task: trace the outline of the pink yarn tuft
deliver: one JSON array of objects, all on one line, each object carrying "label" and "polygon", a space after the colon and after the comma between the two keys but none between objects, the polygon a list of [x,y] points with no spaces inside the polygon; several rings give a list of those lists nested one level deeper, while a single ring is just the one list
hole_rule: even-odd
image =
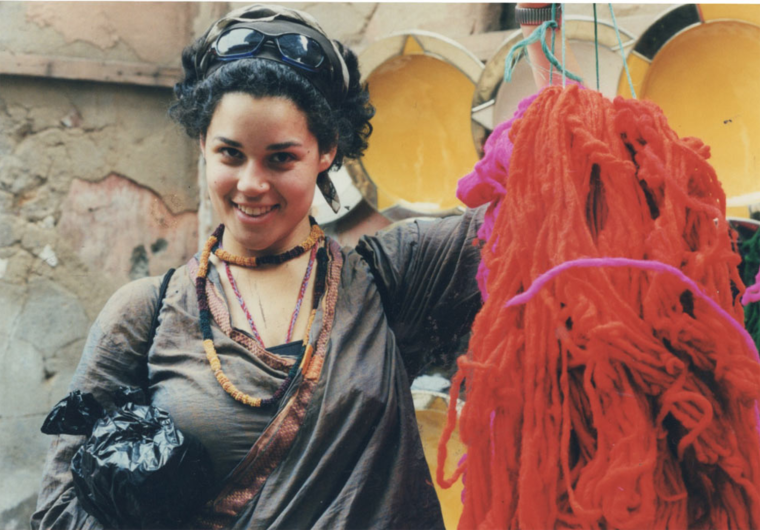
[{"label": "pink yarn tuft", "polygon": [[755,279],[755,283],[751,286],[747,288],[741,300],[742,305],[746,306],[751,303],[760,302],[760,270]]},{"label": "pink yarn tuft", "polygon": [[[487,140],[484,146],[484,156],[475,166],[472,172],[464,176],[458,181],[457,196],[467,207],[474,208],[490,202],[485,215],[484,221],[478,232],[478,239],[485,241],[490,238],[502,199],[506,193],[506,185],[513,146],[509,137],[509,133],[514,122],[523,116],[530,104],[538,97],[539,92],[522,100],[512,118],[496,127]],[[487,300],[486,281],[489,270],[481,260],[476,277],[483,299]]]}]

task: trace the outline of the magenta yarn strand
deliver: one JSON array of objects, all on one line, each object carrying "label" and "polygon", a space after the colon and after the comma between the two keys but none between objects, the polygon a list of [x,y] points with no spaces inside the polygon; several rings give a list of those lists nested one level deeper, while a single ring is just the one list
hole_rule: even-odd
[{"label": "magenta yarn strand", "polygon": [[583,258],[565,262],[541,274],[526,291],[511,298],[504,307],[512,307],[524,304],[530,300],[550,281],[569,269],[582,268],[627,267],[672,274],[678,278],[690,288],[696,296],[703,300],[729,323],[742,337],[749,350],[754,353],[756,360],[760,360],[760,356],[752,338],[743,326],[736,320],[716,302],[702,291],[694,281],[678,269],[667,264],[655,261],[639,260],[627,258]]},{"label": "magenta yarn strand", "polygon": [[755,279],[755,283],[751,286],[747,288],[741,300],[742,305],[746,306],[751,303],[760,302],[760,270]]}]

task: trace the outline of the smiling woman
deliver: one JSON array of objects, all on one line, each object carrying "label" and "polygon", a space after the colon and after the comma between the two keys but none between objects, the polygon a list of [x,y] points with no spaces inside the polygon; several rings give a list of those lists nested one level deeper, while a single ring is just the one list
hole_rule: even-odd
[{"label": "smiling woman", "polygon": [[[148,278],[126,285],[111,298],[93,327],[72,386],[109,405],[118,386],[147,387],[153,405],[167,411],[178,428],[203,443],[214,466],[214,483],[208,485],[206,500],[176,526],[182,528],[443,528],[441,510],[423,454],[409,384],[431,356],[441,357],[455,351],[481,304],[475,277],[480,252],[473,242],[483,217],[483,209],[436,221],[416,221],[392,226],[382,234],[363,238],[355,249],[338,247],[308,215],[317,188],[335,209],[340,205],[327,170],[340,166],[345,156],[358,158],[366,147],[373,111],[354,54],[326,36],[310,15],[282,7],[252,6],[228,13],[183,53],[185,79],[174,88],[177,99],[170,113],[202,147],[212,205],[222,222],[199,253],[173,275],[161,306],[157,294],[162,278]],[[104,527],[80,502],[71,480],[70,461],[85,438],[60,436],[52,443],[33,528],[100,528]],[[158,326],[152,338],[151,320],[158,306]]]},{"label": "smiling woman", "polygon": [[336,152],[336,145],[326,152],[320,152],[316,138],[309,130],[305,116],[289,99],[274,97],[256,98],[247,94],[231,93],[224,96],[217,107],[205,137],[201,137],[201,149],[206,161],[207,180],[212,204],[225,226],[224,248],[235,254],[248,255],[277,254],[295,246],[306,238],[310,232],[308,213],[312,203],[317,177],[331,166]]}]

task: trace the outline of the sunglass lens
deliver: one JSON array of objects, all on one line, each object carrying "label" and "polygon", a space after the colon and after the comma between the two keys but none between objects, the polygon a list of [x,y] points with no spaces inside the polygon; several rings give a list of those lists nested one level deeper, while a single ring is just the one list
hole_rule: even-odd
[{"label": "sunglass lens", "polygon": [[282,54],[288,59],[309,68],[318,68],[324,60],[324,53],[320,45],[314,40],[306,36],[294,34],[280,35],[277,40]]},{"label": "sunglass lens", "polygon": [[244,28],[240,28],[231,30],[220,37],[217,42],[217,51],[220,56],[233,56],[252,52],[259,46],[264,39],[264,35],[255,30]]}]

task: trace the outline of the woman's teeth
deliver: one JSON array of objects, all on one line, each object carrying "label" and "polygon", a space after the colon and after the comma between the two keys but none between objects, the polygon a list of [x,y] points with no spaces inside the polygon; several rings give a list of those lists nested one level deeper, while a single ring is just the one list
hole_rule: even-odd
[{"label": "woman's teeth", "polygon": [[257,207],[247,207],[237,204],[235,206],[244,213],[251,216],[260,216],[266,214],[272,210],[277,206]]}]

